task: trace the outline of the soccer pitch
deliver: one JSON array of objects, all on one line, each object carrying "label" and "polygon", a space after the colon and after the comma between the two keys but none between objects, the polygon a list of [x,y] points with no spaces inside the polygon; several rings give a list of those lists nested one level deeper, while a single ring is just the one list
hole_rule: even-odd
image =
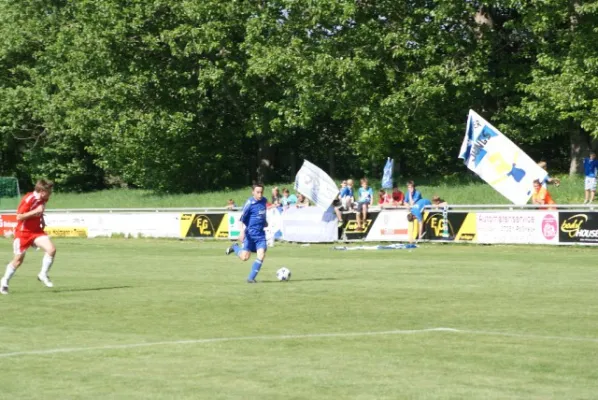
[{"label": "soccer pitch", "polygon": [[[596,249],[553,247],[427,245],[412,251],[333,251],[330,245],[278,245],[269,251],[256,285],[244,283],[251,264],[223,254],[228,242],[106,239],[82,240],[57,240],[58,256],[50,275],[57,287],[48,290],[35,280],[42,254],[31,250],[11,284],[11,294],[0,298],[0,391],[6,399],[98,398],[149,399],[589,399],[598,397],[598,303]],[[285,265],[294,273],[290,282],[276,282],[275,270]],[[7,262],[11,257],[9,240],[1,240],[0,253]]]}]

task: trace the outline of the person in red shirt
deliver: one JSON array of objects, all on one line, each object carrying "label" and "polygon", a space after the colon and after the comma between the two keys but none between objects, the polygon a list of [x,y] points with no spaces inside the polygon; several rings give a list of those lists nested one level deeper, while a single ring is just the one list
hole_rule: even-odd
[{"label": "person in red shirt", "polygon": [[393,202],[395,206],[402,206],[404,203],[405,198],[404,193],[399,190],[398,187],[394,187],[392,192],[392,196]]},{"label": "person in red shirt", "polygon": [[38,280],[42,282],[46,287],[54,287],[48,276],[48,272],[52,266],[56,252],[56,248],[48,236],[44,233],[45,223],[43,215],[46,204],[52,193],[53,183],[45,180],[40,180],[36,183],[34,192],[28,193],[22,198],[17,211],[17,226],[15,230],[15,237],[13,243],[14,259],[7,265],[5,274],[0,280],[0,294],[8,294],[9,282],[12,277],[23,262],[27,249],[32,246],[40,248],[45,252],[42,263],[41,271],[38,275]]}]

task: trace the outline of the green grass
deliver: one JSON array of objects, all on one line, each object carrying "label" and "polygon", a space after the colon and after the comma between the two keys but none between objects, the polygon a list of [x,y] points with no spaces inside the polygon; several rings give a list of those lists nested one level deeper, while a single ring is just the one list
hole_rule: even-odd
[{"label": "green grass", "polygon": [[[592,399],[598,392],[598,292],[596,288],[595,249],[546,247],[427,245],[413,251],[337,252],[326,246],[281,245],[270,250],[256,286],[244,283],[250,264],[223,255],[224,242],[108,239],[84,240],[56,240],[59,253],[51,275],[57,287],[48,290],[35,280],[41,258],[40,252],[32,252],[11,283],[11,295],[0,297],[0,378],[3,399],[97,398],[102,399],[547,399]],[[449,327],[470,331],[267,339],[271,335],[298,335],[419,329]],[[179,344],[164,344],[145,347],[100,349],[110,345],[266,335],[263,339]],[[82,350],[62,353],[3,356],[7,353],[78,347]],[[274,282],[274,271],[283,264],[294,272],[289,283]],[[0,240],[0,254],[8,260],[10,243]],[[508,335],[477,333],[473,331],[503,333]]]},{"label": "green grass", "polygon": [[[143,190],[123,189],[106,190],[87,193],[62,193],[58,192],[53,195],[48,207],[52,209],[77,208],[129,208],[174,207],[225,207],[228,199],[233,198],[239,206],[245,201],[250,194],[251,188],[247,187],[242,189],[226,191],[175,195],[162,195]],[[470,180],[465,178],[461,180],[450,179],[446,180],[442,179],[432,182],[422,182],[418,187],[424,196],[430,198],[437,194],[452,204],[508,204],[507,200],[485,183],[478,179]],[[584,199],[583,181],[582,177],[563,177],[561,187],[550,186],[549,189],[556,202],[564,204],[573,203],[582,203]],[[0,198],[0,210],[11,210],[17,207],[19,199],[13,198]],[[270,197],[273,184],[265,187],[266,196]],[[281,188],[286,187],[292,189],[294,184],[277,184]],[[377,190],[380,186],[374,181],[371,186]],[[401,190],[405,191],[404,185],[401,185]]]}]

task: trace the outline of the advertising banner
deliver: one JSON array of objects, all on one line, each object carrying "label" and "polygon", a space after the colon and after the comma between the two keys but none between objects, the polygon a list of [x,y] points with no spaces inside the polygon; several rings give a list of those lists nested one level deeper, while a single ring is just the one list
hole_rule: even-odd
[{"label": "advertising banner", "polygon": [[598,212],[559,212],[559,228],[558,233],[560,243],[597,244],[598,244]]},{"label": "advertising banner", "polygon": [[371,230],[380,213],[379,211],[368,212],[368,219],[364,223],[364,229],[358,230],[357,228],[356,213],[343,214],[343,222],[341,228],[341,235],[340,239],[345,240],[359,240],[364,239],[367,237]]},{"label": "advertising banner", "polygon": [[80,238],[84,238],[88,237],[88,231],[86,227],[46,227],[44,230],[46,234],[52,237],[61,237]]},{"label": "advertising banner", "polygon": [[441,211],[431,211],[426,213],[425,222],[425,238],[429,240],[437,240],[460,241],[473,242],[477,241],[476,234],[476,228],[477,222],[475,213],[449,211],[446,215]]},{"label": "advertising banner", "polygon": [[365,239],[367,241],[409,241],[409,223],[407,219],[408,210],[404,210],[385,210],[381,211],[374,221]]},{"label": "advertising banner", "polygon": [[557,244],[559,239],[558,231],[559,219],[557,212],[535,211],[524,211],[508,212],[477,212],[477,242],[488,244],[498,243],[521,244]]},{"label": "advertising banner", "polygon": [[335,214],[331,212],[322,213],[321,209],[314,207],[308,207],[306,208],[289,208],[282,213],[282,237],[285,241],[313,243],[322,242],[333,242],[338,240],[338,221]]},{"label": "advertising banner", "polygon": [[229,233],[228,237],[230,238],[228,239],[236,239],[239,237],[242,227],[242,223],[240,222],[241,212],[229,212],[228,215]]},{"label": "advertising banner", "polygon": [[202,213],[200,214],[182,214],[180,218],[180,225],[181,229],[180,234],[183,238],[191,237],[210,238],[229,238],[229,222],[227,217],[227,213]]},{"label": "advertising banner", "polygon": [[16,214],[2,214],[0,217],[0,236],[14,236],[14,230],[17,225]]}]

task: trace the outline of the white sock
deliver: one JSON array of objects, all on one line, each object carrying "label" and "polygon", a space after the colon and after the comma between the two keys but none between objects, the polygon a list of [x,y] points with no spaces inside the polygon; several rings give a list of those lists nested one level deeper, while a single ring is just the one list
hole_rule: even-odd
[{"label": "white sock", "polygon": [[5,279],[7,283],[12,277],[16,271],[17,270],[13,267],[12,263],[9,263],[6,268],[6,271],[4,276],[3,279]]},{"label": "white sock", "polygon": [[41,274],[45,276],[47,276],[48,273],[53,263],[54,259],[53,257],[48,255],[49,254],[45,254],[43,258],[42,263]]}]

